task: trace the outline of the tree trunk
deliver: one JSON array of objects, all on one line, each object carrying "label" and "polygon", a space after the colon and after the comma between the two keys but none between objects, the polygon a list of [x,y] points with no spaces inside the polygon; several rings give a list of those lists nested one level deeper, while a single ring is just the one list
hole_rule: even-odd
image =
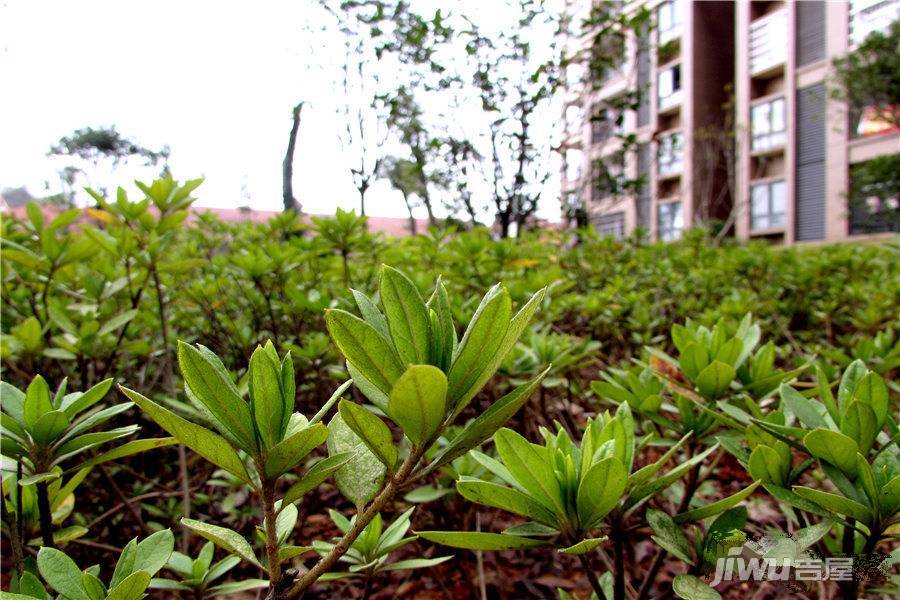
[{"label": "tree trunk", "polygon": [[296,141],[299,129],[300,121],[300,113],[304,102],[300,102],[293,108],[292,115],[292,127],[290,133],[289,141],[283,163],[283,194],[284,212],[295,211],[299,212],[299,205],[294,196],[292,187],[293,163]]},{"label": "tree trunk", "polygon": [[412,207],[406,192],[402,192],[403,197],[409,214],[409,220],[410,232],[414,237],[417,233],[416,221],[414,217]]}]

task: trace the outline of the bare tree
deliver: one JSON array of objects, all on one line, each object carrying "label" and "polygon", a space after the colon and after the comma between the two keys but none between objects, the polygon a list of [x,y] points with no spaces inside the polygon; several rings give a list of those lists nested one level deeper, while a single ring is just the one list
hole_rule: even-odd
[{"label": "bare tree", "polygon": [[293,194],[292,177],[293,179],[293,165],[296,141],[299,131],[301,112],[303,106],[303,102],[299,102],[292,110],[292,126],[290,132],[289,140],[283,163],[282,169],[283,203],[285,212],[293,211],[300,212],[300,206]]}]

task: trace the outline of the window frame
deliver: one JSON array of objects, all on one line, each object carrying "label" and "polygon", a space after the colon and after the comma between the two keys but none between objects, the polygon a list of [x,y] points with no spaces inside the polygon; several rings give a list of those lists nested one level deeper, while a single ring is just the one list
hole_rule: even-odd
[{"label": "window frame", "polygon": [[[684,232],[683,209],[681,200],[676,200],[668,202],[658,203],[656,208],[657,224],[657,239],[660,241],[669,242],[679,240]],[[664,211],[672,211],[671,215],[667,214],[667,220],[664,221],[663,216]],[[681,221],[680,226],[675,223],[679,220]]]},{"label": "window frame", "polygon": [[[664,110],[681,103],[682,82],[681,71],[681,62],[678,62],[663,68],[657,75],[657,96],[658,110]],[[667,73],[672,73],[672,90],[664,96],[662,92],[662,79]]]},{"label": "window frame", "polygon": [[[681,173],[683,169],[684,151],[684,144],[683,133],[680,131],[674,131],[660,137],[657,142],[657,150],[656,154],[657,172],[660,177],[667,177]],[[678,140],[674,144],[672,140]]]},{"label": "window frame", "polygon": [[[750,120],[751,152],[765,152],[784,148],[786,144],[787,132],[787,108],[786,97],[782,95],[774,97],[754,103],[750,109]],[[768,115],[765,120],[767,128],[764,132],[757,131],[756,111],[768,106]],[[775,129],[775,117],[777,113],[774,109],[776,105],[781,105],[781,129]],[[766,139],[766,143],[761,142]]]},{"label": "window frame", "polygon": [[[749,196],[750,200],[750,232],[784,229],[786,227],[788,198],[787,197],[787,184],[785,179],[772,179],[751,184]],[[757,213],[756,199],[754,195],[756,190],[766,189],[765,212]],[[782,196],[782,205],[780,211],[775,210],[773,188],[780,185]]]}]

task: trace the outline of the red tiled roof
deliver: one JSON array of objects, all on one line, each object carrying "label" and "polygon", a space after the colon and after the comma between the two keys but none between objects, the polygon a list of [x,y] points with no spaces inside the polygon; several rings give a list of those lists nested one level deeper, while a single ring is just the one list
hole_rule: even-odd
[{"label": "red tiled roof", "polygon": [[[205,213],[214,215],[225,222],[264,222],[281,212],[279,211],[265,211],[242,208],[223,208],[191,207],[192,216]],[[369,231],[375,233],[379,232],[399,237],[410,235],[408,218],[368,216],[368,223]],[[2,207],[2,214],[13,215],[23,219],[27,218],[25,206],[12,208]],[[63,210],[58,206],[43,204],[40,208],[48,220]],[[416,233],[426,232],[428,225],[428,219],[416,219]],[[327,216],[331,215],[313,215],[303,214],[307,221],[310,217]]]}]

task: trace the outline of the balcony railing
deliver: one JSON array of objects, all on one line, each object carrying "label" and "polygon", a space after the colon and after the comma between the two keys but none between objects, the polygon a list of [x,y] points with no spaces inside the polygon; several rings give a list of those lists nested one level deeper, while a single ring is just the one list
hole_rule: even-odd
[{"label": "balcony railing", "polygon": [[781,9],[758,19],[751,24],[750,39],[750,65],[751,75],[757,75],[773,69],[785,63],[787,56],[788,39],[787,30],[787,9]]}]

